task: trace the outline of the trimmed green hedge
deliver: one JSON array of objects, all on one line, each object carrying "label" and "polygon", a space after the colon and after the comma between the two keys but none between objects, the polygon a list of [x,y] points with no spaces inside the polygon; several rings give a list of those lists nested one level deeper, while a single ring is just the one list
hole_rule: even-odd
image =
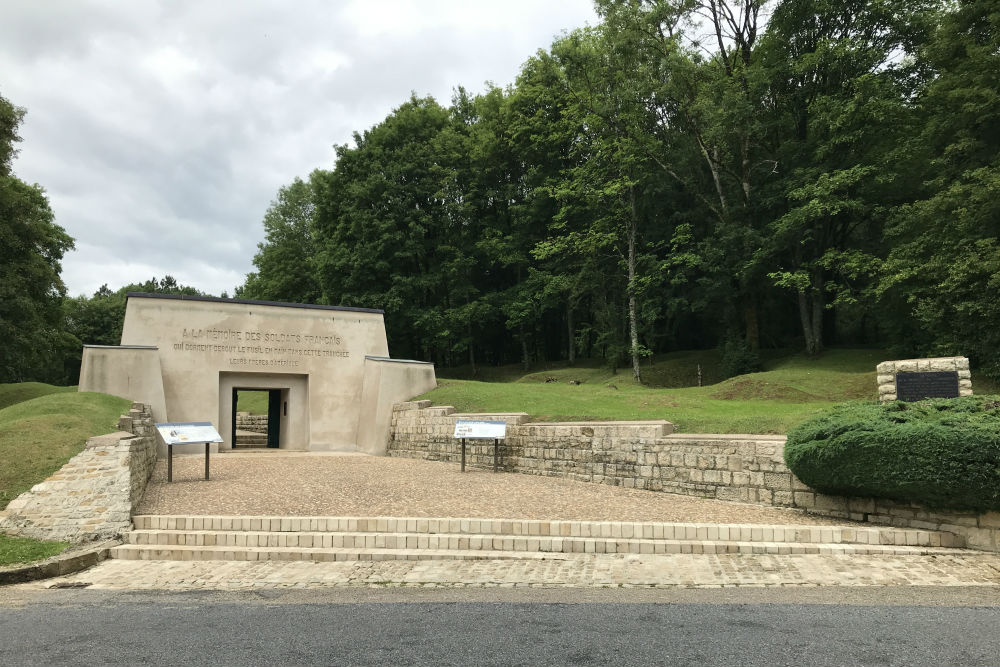
[{"label": "trimmed green hedge", "polygon": [[884,498],[918,503],[932,509],[984,511],[1000,510],[1000,396],[973,396],[956,399],[935,399],[909,403],[899,401],[883,404],[853,402],[839,405],[828,413],[798,426],[789,433],[784,459],[791,471],[804,483],[823,494]]}]

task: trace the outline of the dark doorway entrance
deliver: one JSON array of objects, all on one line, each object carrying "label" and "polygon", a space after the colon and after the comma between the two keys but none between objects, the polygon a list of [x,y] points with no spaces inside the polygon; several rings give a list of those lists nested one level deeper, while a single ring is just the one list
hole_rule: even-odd
[{"label": "dark doorway entrance", "polygon": [[[283,389],[263,389],[234,387],[232,391],[232,442],[234,448],[250,448],[255,447],[280,448],[280,441],[282,413],[287,410],[287,403],[282,399]],[[253,430],[239,429],[237,415],[240,411],[250,413],[252,421],[259,422],[253,426]],[[260,419],[252,419],[261,416],[266,412],[266,432]]]}]

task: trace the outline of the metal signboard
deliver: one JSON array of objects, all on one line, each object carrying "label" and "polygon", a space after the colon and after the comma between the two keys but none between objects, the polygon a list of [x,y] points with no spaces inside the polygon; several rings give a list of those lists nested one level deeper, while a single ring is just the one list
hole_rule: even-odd
[{"label": "metal signboard", "polygon": [[501,439],[505,438],[506,426],[506,421],[471,420],[456,420],[454,438],[481,439]]},{"label": "metal signboard", "polygon": [[195,443],[214,443],[223,442],[223,438],[219,434],[211,422],[187,422],[185,423],[156,423],[156,427],[164,441],[168,445]]}]

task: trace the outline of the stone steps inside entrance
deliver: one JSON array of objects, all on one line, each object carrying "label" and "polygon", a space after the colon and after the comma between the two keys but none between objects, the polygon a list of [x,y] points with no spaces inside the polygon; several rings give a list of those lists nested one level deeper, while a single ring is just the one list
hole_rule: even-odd
[{"label": "stone steps inside entrance", "polygon": [[252,448],[262,447],[267,445],[267,434],[249,431],[237,430],[233,448],[248,447],[254,447]]},{"label": "stone steps inside entrance", "polygon": [[935,547],[964,547],[964,541],[953,533],[887,527],[686,523],[644,522],[607,522],[560,520],[550,521],[509,519],[377,517],[200,516],[194,515],[138,515],[133,518],[136,534],[145,531],[210,531],[230,533],[303,533],[312,535],[355,534],[423,536],[431,535],[528,538],[543,537],[665,540],[887,545]]}]

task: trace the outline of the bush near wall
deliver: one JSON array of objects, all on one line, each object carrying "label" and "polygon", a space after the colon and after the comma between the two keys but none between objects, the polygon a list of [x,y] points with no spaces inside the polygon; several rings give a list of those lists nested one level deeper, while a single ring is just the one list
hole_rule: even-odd
[{"label": "bush near wall", "polygon": [[824,494],[884,498],[921,504],[933,509],[985,511],[1000,510],[1000,396],[973,396],[956,399],[935,399],[909,403],[899,401],[882,404],[853,402],[837,406],[831,412],[802,424],[790,431],[784,453],[787,465],[802,482]]}]

